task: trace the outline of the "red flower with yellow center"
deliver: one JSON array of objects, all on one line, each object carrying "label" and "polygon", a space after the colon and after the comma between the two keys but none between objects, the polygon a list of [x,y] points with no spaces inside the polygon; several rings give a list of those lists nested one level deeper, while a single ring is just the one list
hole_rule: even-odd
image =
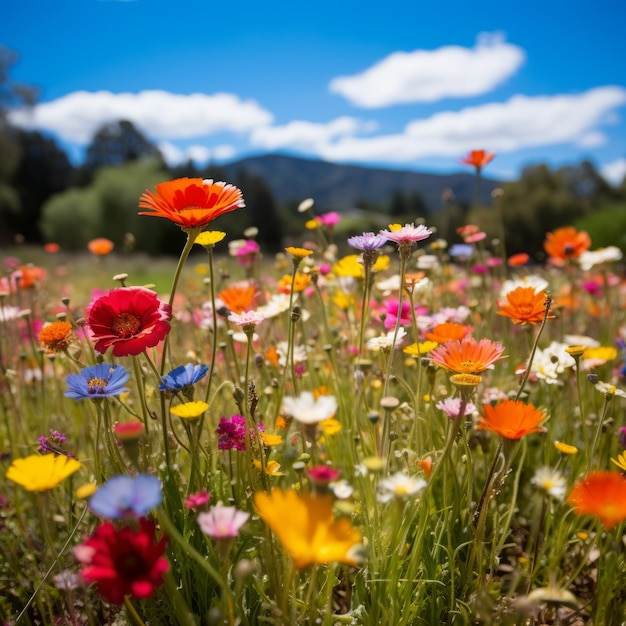
[{"label": "red flower with yellow center", "polygon": [[[524,287],[520,286],[506,294],[506,302],[498,304],[500,308],[497,312],[497,314],[511,318],[515,324],[522,324],[529,323],[534,325],[543,321],[546,311],[546,294],[543,292],[536,292],[533,287]],[[549,311],[547,317],[554,317]]]},{"label": "red flower with yellow center", "polygon": [[461,374],[479,374],[488,369],[493,369],[495,362],[506,357],[502,355],[504,348],[503,344],[486,339],[482,339],[478,342],[472,337],[468,336],[459,341],[449,341],[435,348],[430,354],[431,361],[449,371]]},{"label": "red flower with yellow center", "polygon": [[95,349],[103,355],[110,346],[115,356],[138,355],[148,348],[156,346],[170,331],[171,306],[159,300],[154,292],[142,287],[125,287],[112,290],[106,295],[99,298],[87,308],[87,321],[96,342]]},{"label": "red flower with yellow center", "polygon": [[436,342],[440,344],[450,341],[460,340],[473,332],[473,328],[474,327],[451,322],[439,324],[425,334],[426,339]]},{"label": "red flower with yellow center", "polygon": [[495,156],[495,152],[488,153],[484,150],[473,150],[468,153],[468,155],[461,160],[462,163],[473,166],[479,171],[492,160]]},{"label": "red flower with yellow center", "polygon": [[608,531],[626,518],[626,480],[621,473],[610,471],[593,471],[575,484],[566,502],[574,506],[576,514],[581,515],[591,514],[597,516]]},{"label": "red flower with yellow center", "polygon": [[215,182],[198,178],[182,178],[161,183],[155,186],[156,193],[148,190],[140,197],[139,207],[150,210],[138,213],[142,215],[151,215],[168,219],[184,229],[203,228],[223,214],[245,206],[241,191],[235,186],[222,182]]},{"label": "red flower with yellow center", "polygon": [[575,259],[590,248],[591,244],[591,240],[587,232],[583,231],[578,231],[573,227],[569,226],[560,228],[546,234],[546,238],[544,242],[544,249],[549,256],[554,260],[559,261],[564,261],[568,259]]},{"label": "red flower with yellow center", "polygon": [[68,348],[74,337],[71,324],[65,321],[55,321],[43,327],[38,336],[39,343],[48,351],[53,353],[62,352]]},{"label": "red flower with yellow center", "polygon": [[538,425],[545,417],[545,413],[540,409],[535,408],[532,404],[527,404],[521,401],[506,400],[495,406],[484,405],[482,417],[476,426],[477,429],[492,431],[507,439],[517,440],[526,435],[536,432],[545,432],[545,428]]}]

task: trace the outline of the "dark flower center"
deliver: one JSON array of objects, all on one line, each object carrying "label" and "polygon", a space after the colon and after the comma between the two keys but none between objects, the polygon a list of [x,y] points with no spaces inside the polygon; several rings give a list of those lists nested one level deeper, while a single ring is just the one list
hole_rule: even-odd
[{"label": "dark flower center", "polygon": [[108,384],[108,381],[102,379],[96,378],[92,378],[87,382],[88,389],[88,393],[93,394],[100,394],[105,392]]},{"label": "dark flower center", "polygon": [[112,328],[113,332],[121,338],[129,338],[137,334],[137,333],[141,327],[141,321],[137,316],[130,313],[122,313],[113,321]]}]

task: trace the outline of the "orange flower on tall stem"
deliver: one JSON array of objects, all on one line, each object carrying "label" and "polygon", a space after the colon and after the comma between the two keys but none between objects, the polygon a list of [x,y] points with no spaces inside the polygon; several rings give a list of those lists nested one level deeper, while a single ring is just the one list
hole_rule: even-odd
[{"label": "orange flower on tall stem", "polygon": [[[505,316],[511,318],[515,324],[524,324],[528,323],[534,325],[542,322],[546,313],[546,295],[543,291],[536,292],[533,287],[524,287],[520,286],[506,294],[506,301],[499,304],[498,315]],[[547,317],[554,317],[549,311]]]},{"label": "orange flower on tall stem", "polygon": [[461,160],[462,163],[473,166],[479,171],[492,160],[496,157],[494,152],[488,153],[484,150],[473,150],[468,153],[468,155]]},{"label": "orange flower on tall stem", "polygon": [[468,336],[459,341],[449,341],[435,348],[430,354],[431,362],[449,371],[461,374],[479,374],[488,369],[493,369],[495,362],[503,358],[504,345],[488,339],[482,339],[478,342],[472,337]]},{"label": "orange flower on tall stem", "polygon": [[218,297],[224,304],[228,308],[229,312],[240,314],[250,309],[256,295],[257,291],[255,287],[251,285],[233,285],[219,292]]},{"label": "orange flower on tall stem", "polygon": [[489,405],[483,405],[483,415],[475,428],[482,430],[489,430],[507,439],[517,440],[526,435],[537,432],[543,432],[547,430],[539,425],[547,415],[542,410],[521,401],[506,400],[495,406]]},{"label": "orange flower on tall stem", "polygon": [[577,515],[594,515],[599,518],[602,524],[609,530],[626,519],[626,479],[620,472],[606,471],[592,471],[575,484],[567,500],[568,503],[573,505]]},{"label": "orange flower on tall stem", "polygon": [[222,182],[214,182],[210,179],[204,180],[200,178],[182,178],[161,183],[155,186],[156,193],[148,190],[140,196],[139,207],[150,210],[138,213],[142,215],[149,215],[166,218],[178,225],[184,230],[201,229],[223,214],[245,206],[241,191],[235,186]]},{"label": "orange flower on tall stem", "polygon": [[546,234],[546,238],[544,242],[544,249],[554,263],[563,264],[566,260],[573,259],[577,259],[581,254],[589,249],[591,245],[591,239],[587,232],[583,231],[578,231],[573,227],[569,226],[560,228]]}]

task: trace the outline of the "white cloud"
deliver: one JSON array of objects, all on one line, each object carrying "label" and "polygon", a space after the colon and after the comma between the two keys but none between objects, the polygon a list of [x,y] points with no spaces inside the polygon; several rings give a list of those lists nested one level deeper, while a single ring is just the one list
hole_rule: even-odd
[{"label": "white cloud", "polygon": [[192,145],[183,149],[171,142],[163,141],[157,145],[164,159],[171,167],[192,160],[198,165],[203,165],[207,163],[212,159],[219,161],[230,159],[236,154],[236,150],[231,145],[221,145],[210,148],[202,145]]},{"label": "white cloud", "polygon": [[245,133],[258,126],[272,123],[273,115],[253,100],[243,100],[234,94],[220,93],[211,95],[199,94],[180,95],[158,90],[135,93],[88,92],[82,91],[74,92],[53,101],[39,104],[28,110],[11,111],[10,118],[11,123],[22,127],[43,129],[54,133],[64,140],[81,144],[88,143],[97,129],[105,123],[122,119],[130,121],[150,137],[161,139],[175,139],[195,137],[225,131],[239,133]]},{"label": "white cloud", "polygon": [[423,157],[444,156],[459,156],[472,149],[481,148],[503,152],[513,152],[520,149],[576,142],[593,136],[597,126],[606,120],[606,115],[626,103],[626,89],[614,86],[593,89],[578,95],[566,95],[530,97],[518,95],[502,103],[493,103],[464,109],[457,112],[442,112],[425,119],[410,122],[400,134],[372,137],[344,137],[333,143],[327,143],[319,152],[321,157],[335,161],[372,161],[409,162]]},{"label": "white cloud", "polygon": [[432,50],[416,50],[412,52],[394,52],[358,75],[337,77],[330,82],[330,91],[341,95],[357,106],[368,108],[377,108],[400,104],[419,102],[432,102],[451,97],[470,97],[488,93],[515,73],[525,60],[525,52],[517,46],[506,43],[500,34],[481,34],[473,48],[465,48],[458,46],[447,46]]},{"label": "white cloud", "polygon": [[349,137],[358,132],[371,132],[375,127],[374,123],[361,121],[351,117],[343,116],[326,123],[316,123],[298,120],[290,122],[282,126],[275,126],[259,127],[252,131],[250,139],[253,145],[269,150],[275,150],[288,147],[316,152],[334,140],[343,137]]},{"label": "white cloud", "polygon": [[601,167],[600,171],[602,176],[610,183],[615,186],[620,185],[626,176],[626,158],[622,157]]}]

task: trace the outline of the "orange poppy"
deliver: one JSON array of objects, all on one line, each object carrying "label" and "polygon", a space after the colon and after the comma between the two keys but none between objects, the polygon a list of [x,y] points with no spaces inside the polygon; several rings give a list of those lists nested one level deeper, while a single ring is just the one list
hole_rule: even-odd
[{"label": "orange poppy", "polygon": [[559,261],[564,261],[568,259],[575,259],[591,247],[591,239],[587,232],[583,231],[578,231],[573,227],[569,226],[560,228],[546,234],[546,238],[544,242],[544,249],[549,256],[554,260]]},{"label": "orange poppy", "polygon": [[46,270],[40,267],[28,264],[30,265],[21,266],[13,276],[18,281],[19,287],[24,289],[37,286],[46,278]]},{"label": "orange poppy", "polygon": [[507,262],[509,266],[522,266],[528,263],[530,256],[526,253],[520,253],[512,255],[508,258]]},{"label": "orange poppy", "polygon": [[517,440],[526,435],[537,432],[546,432],[545,428],[538,425],[545,417],[545,413],[540,409],[535,408],[532,404],[527,404],[521,401],[506,400],[495,406],[487,404],[483,406],[483,415],[475,428],[482,430],[489,430],[507,439]]},{"label": "orange poppy", "polygon": [[219,216],[223,214],[245,206],[241,191],[233,185],[200,178],[182,178],[161,183],[155,186],[156,193],[148,190],[140,196],[139,207],[150,210],[138,213],[141,215],[149,215],[166,218],[184,229],[203,228]]},{"label": "orange poppy", "polygon": [[[543,292],[536,292],[533,287],[524,287],[520,286],[506,294],[506,302],[499,304],[500,309],[497,314],[511,318],[515,324],[524,324],[529,323],[534,325],[543,321],[546,309],[546,294]],[[554,317],[549,311],[548,317]]]},{"label": "orange poppy", "polygon": [[446,323],[438,324],[425,335],[426,339],[442,344],[448,341],[457,341],[462,339],[473,332],[473,327],[471,326],[459,324],[459,323],[448,322]]},{"label": "orange poppy", "polygon": [[472,337],[468,336],[459,341],[449,341],[435,348],[430,354],[431,362],[455,373],[468,374],[479,374],[488,369],[492,369],[496,361],[503,358],[504,345],[487,339],[482,339],[478,342]]},{"label": "orange poppy", "polygon": [[626,518],[626,480],[621,473],[610,471],[593,471],[575,484],[566,502],[573,505],[577,514],[582,515],[590,514],[597,516],[608,531]]},{"label": "orange poppy", "polygon": [[468,155],[461,160],[462,163],[473,166],[479,171],[492,160],[495,156],[495,152],[488,153],[484,150],[473,150],[468,153]]},{"label": "orange poppy", "polygon": [[112,251],[114,247],[114,243],[110,240],[106,238],[96,238],[91,240],[87,243],[87,247],[90,252],[95,255],[100,256],[106,256]]},{"label": "orange poppy", "polygon": [[233,285],[223,290],[218,294],[218,298],[221,300],[231,313],[235,313],[240,314],[245,311],[249,310],[254,300],[256,293],[256,288],[253,286],[245,286]]}]

